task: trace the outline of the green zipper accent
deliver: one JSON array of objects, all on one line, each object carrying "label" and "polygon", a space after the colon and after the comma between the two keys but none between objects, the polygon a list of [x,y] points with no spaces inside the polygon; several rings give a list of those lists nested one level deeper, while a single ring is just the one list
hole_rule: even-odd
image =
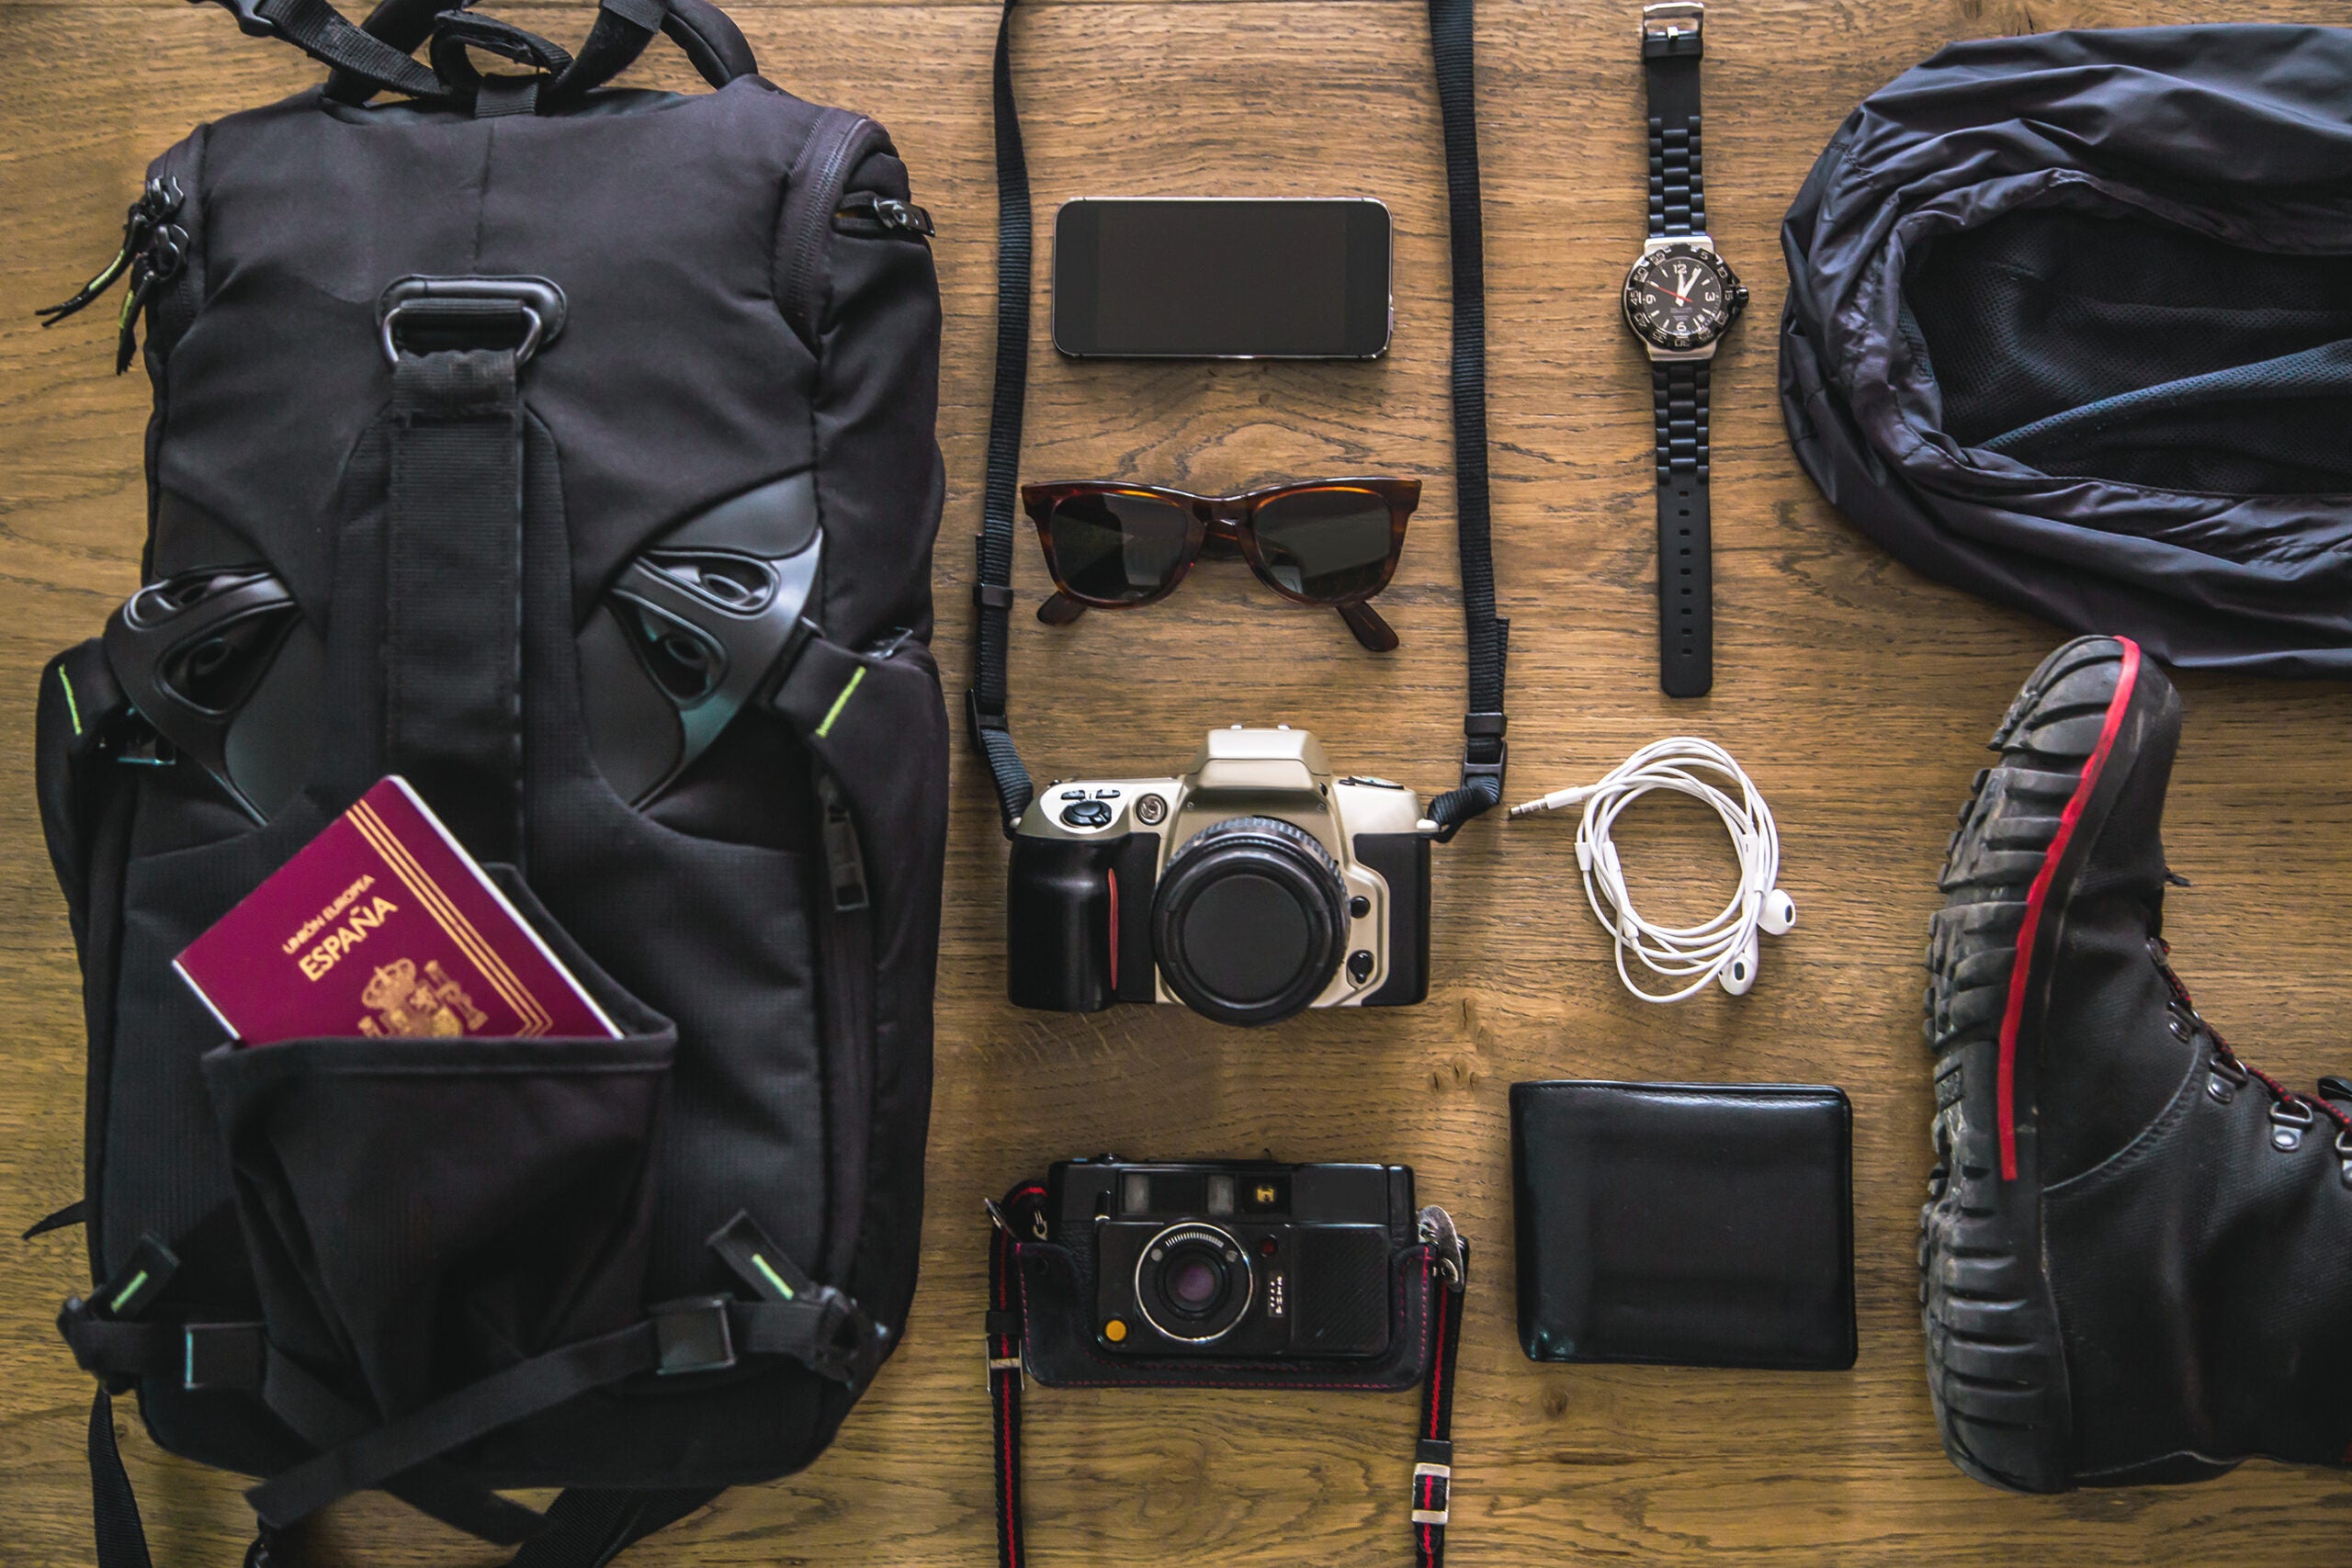
[{"label": "green zipper accent", "polygon": [[835,699],[824,718],[814,731],[816,738],[824,739],[864,678],[865,668],[862,664],[854,669],[851,677]]},{"label": "green zipper accent", "polygon": [[139,1270],[127,1285],[113,1299],[109,1307],[110,1312],[119,1314],[127,1303],[132,1300],[151,1277],[146,1269]]},{"label": "green zipper accent", "polygon": [[69,713],[75,737],[83,735],[83,727],[78,711],[78,704],[65,671],[61,664],[57,672],[68,704]]},{"label": "green zipper accent", "polygon": [[761,1255],[753,1253],[749,1259],[762,1276],[774,1287],[783,1300],[788,1301],[796,1299],[796,1293],[790,1286],[786,1283]]}]

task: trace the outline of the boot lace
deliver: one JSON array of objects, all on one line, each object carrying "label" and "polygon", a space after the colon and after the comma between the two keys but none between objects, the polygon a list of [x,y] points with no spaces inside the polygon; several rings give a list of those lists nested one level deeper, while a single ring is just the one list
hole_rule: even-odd
[{"label": "boot lace", "polygon": [[2184,1035],[2199,1032],[2210,1044],[2208,1092],[2216,1100],[2226,1104],[2248,1081],[2258,1082],[2271,1098],[2272,1145],[2285,1153],[2299,1148],[2303,1133],[2322,1115],[2335,1125],[2335,1152],[2342,1165],[2345,1186],[2352,1189],[2352,1116],[2338,1100],[2352,1100],[2352,1082],[2334,1077],[2321,1078],[2319,1095],[2308,1095],[2289,1089],[2265,1071],[2243,1060],[2221,1034],[2196,1009],[2191,994],[2169,964],[2170,945],[2162,937],[2150,938],[2150,953],[2170,993],[2177,1018],[2176,1032]]}]

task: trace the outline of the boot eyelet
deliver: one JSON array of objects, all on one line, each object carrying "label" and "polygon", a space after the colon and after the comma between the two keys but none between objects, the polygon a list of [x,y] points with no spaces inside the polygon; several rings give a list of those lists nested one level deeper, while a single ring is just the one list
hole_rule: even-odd
[{"label": "boot eyelet", "polygon": [[2272,1146],[2281,1152],[2293,1152],[2300,1147],[2304,1133],[2315,1120],[2312,1108],[2298,1101],[2280,1101],[2272,1105],[2268,1114],[2274,1128],[2271,1136]]},{"label": "boot eyelet", "polygon": [[2249,1081],[2249,1076],[2245,1068],[2230,1057],[2217,1053],[2210,1058],[2207,1092],[2215,1102],[2224,1105],[2231,1103],[2236,1092]]},{"label": "boot eyelet", "polygon": [[2339,1161],[2340,1178],[2345,1188],[2352,1190],[2352,1132],[2339,1131],[2334,1141],[2334,1152]]},{"label": "boot eyelet", "polygon": [[2190,1040],[2194,1033],[2193,1028],[2187,1019],[2174,1012],[2167,1020],[2169,1031],[2176,1038],[2185,1042]]}]

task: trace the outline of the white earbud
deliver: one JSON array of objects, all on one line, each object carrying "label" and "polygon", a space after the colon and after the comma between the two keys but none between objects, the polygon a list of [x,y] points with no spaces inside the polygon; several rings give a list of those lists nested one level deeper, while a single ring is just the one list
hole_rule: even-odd
[{"label": "white earbud", "polygon": [[1758,911],[1758,923],[1764,932],[1777,937],[1787,933],[1796,922],[1797,911],[1792,896],[1776,887],[1764,896]]},{"label": "white earbud", "polygon": [[1756,979],[1760,955],[1757,938],[1752,930],[1718,975],[1718,982],[1724,990],[1732,996],[1743,996],[1750,990]]}]

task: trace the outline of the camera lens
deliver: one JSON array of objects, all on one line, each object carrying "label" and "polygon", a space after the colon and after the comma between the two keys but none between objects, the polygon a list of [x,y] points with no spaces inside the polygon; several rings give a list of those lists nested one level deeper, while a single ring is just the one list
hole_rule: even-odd
[{"label": "camera lens", "polygon": [[1136,1268],[1136,1298],[1144,1320],[1165,1337],[1193,1344],[1208,1343],[1224,1336],[1247,1314],[1254,1286],[1250,1260],[1238,1240],[1218,1227],[1188,1222],[1167,1228],[1147,1244]]},{"label": "camera lens", "polygon": [[1196,1011],[1225,1023],[1253,1025],[1278,1021],[1304,1010],[1329,983],[1343,955],[1347,928],[1345,886],[1338,864],[1316,836],[1293,822],[1269,817],[1238,817],[1217,822],[1195,834],[1177,850],[1153,893],[1152,931],[1156,955],[1171,992]]},{"label": "camera lens", "polygon": [[1202,1313],[1212,1307],[1223,1292],[1224,1272],[1212,1259],[1193,1251],[1165,1269],[1163,1278],[1167,1292],[1172,1303],[1184,1312]]}]

